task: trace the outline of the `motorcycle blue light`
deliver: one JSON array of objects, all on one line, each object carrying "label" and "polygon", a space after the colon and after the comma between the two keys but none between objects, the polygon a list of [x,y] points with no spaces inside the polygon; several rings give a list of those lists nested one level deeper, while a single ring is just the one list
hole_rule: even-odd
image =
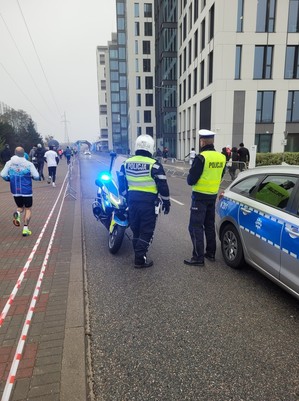
[{"label": "motorcycle blue light", "polygon": [[107,173],[102,173],[99,177],[100,180],[103,181],[111,181],[111,176]]}]

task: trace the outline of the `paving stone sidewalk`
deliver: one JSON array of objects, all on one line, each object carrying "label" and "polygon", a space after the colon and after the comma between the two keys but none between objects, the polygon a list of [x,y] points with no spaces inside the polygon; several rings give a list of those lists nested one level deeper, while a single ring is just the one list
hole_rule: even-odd
[{"label": "paving stone sidewalk", "polygon": [[[69,177],[66,181],[67,192],[63,191],[50,219],[44,228],[50,213],[55,203],[68,171],[66,160],[62,159],[57,169],[56,189],[45,181],[33,182],[33,204],[30,228],[32,235],[28,237],[22,237],[22,227],[15,227],[12,222],[12,215],[16,207],[9,188],[9,184],[0,179],[0,312],[1,316],[16,285],[16,293],[0,328],[0,395],[3,401],[23,401],[27,400],[42,401],[61,401],[86,400],[86,385],[83,272],[81,226],[80,183],[79,160],[73,162]],[[40,288],[30,325],[25,319],[37,284]],[[18,356],[16,352],[23,328],[27,323],[29,327],[22,353]],[[15,378],[10,378],[11,365],[17,359],[18,365]],[[9,396],[2,393],[9,379],[11,382]],[[37,283],[43,264],[46,267],[42,281]],[[29,265],[28,270],[25,269],[24,279],[20,281],[24,267]],[[50,240],[52,244],[48,259],[44,257],[49,250]],[[63,203],[58,221],[57,219],[62,199]],[[47,165],[43,170],[47,178]],[[28,259],[33,252],[32,260]]]}]

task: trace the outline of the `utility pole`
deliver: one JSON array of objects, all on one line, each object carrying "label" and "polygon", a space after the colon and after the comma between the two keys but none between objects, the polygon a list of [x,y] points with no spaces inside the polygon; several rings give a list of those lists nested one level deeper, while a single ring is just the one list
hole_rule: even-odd
[{"label": "utility pole", "polygon": [[62,117],[64,117],[62,121],[63,124],[64,122],[64,141],[68,146],[69,144],[69,138],[67,124],[70,122],[66,120],[66,114],[64,111],[64,116]]}]

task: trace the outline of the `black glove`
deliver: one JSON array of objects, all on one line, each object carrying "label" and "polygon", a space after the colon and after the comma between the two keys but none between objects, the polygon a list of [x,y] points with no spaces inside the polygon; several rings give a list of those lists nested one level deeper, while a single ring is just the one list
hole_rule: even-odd
[{"label": "black glove", "polygon": [[162,206],[162,212],[163,210],[165,215],[169,213],[170,209],[170,201],[163,201]]}]

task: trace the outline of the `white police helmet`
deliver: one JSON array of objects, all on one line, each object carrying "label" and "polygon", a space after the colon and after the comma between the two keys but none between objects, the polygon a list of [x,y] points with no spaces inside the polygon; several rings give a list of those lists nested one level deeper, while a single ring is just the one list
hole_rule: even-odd
[{"label": "white police helmet", "polygon": [[153,137],[149,135],[145,134],[138,136],[135,143],[135,152],[138,150],[143,150],[148,152],[152,155],[153,155],[155,147],[155,145]]}]

